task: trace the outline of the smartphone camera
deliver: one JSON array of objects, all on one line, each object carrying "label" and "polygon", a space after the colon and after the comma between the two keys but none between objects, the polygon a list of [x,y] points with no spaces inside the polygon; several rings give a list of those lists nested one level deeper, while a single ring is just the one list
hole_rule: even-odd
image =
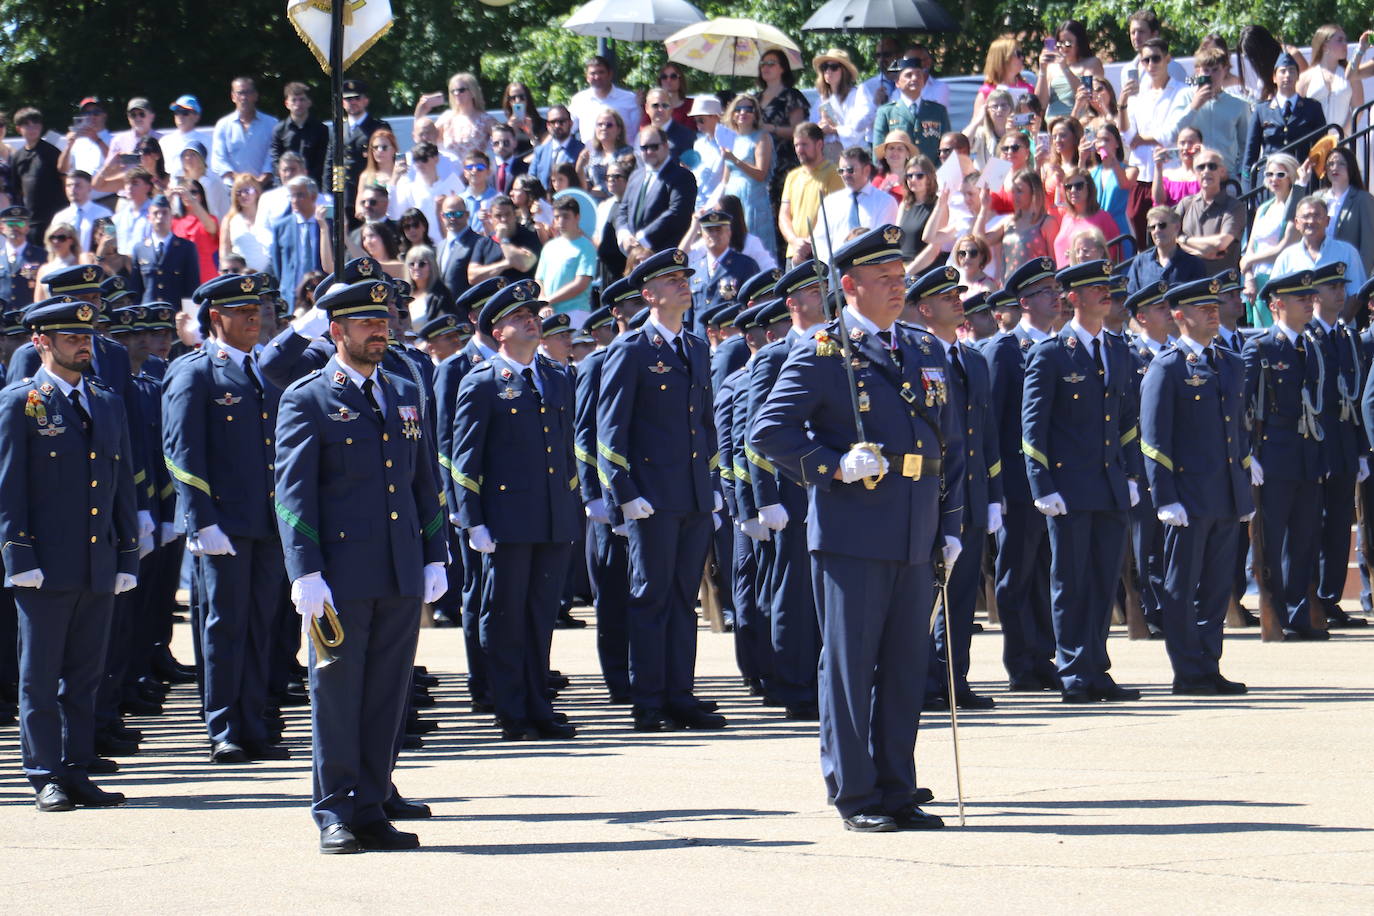
[{"label": "smartphone camera", "polygon": [[1094,91],[1094,77],[1090,74],[1085,74],[1081,79],[1084,88],[1090,93]]}]

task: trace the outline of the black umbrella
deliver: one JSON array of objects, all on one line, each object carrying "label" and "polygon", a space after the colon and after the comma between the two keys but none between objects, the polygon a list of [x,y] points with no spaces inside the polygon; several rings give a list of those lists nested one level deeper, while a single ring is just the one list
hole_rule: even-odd
[{"label": "black umbrella", "polygon": [[829,0],[804,23],[802,30],[826,32],[933,32],[956,31],[960,28],[959,21],[933,0]]}]

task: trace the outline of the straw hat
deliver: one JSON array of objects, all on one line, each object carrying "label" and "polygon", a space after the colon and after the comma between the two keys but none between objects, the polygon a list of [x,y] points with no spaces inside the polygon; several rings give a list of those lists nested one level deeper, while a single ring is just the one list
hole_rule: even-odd
[{"label": "straw hat", "polygon": [[885,160],[889,145],[899,144],[905,147],[907,159],[916,154],[918,150],[907,132],[899,129],[894,129],[887,133],[883,142],[877,145],[874,150],[875,159],[879,161]]},{"label": "straw hat", "polygon": [[813,67],[819,71],[822,64],[828,61],[837,62],[849,71],[852,80],[857,83],[859,79],[858,69],[851,59],[847,51],[839,48],[830,48],[813,58]]},{"label": "straw hat", "polygon": [[722,116],[722,107],[719,99],[711,95],[699,95],[694,97],[692,106],[688,113],[688,117],[703,116]]}]

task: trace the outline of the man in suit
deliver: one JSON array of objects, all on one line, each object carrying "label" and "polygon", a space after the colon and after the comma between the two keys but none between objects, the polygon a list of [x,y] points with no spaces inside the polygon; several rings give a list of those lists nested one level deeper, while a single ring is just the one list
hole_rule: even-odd
[{"label": "man in suit", "polygon": [[190,297],[200,284],[199,256],[194,243],[171,234],[171,204],[165,196],[159,195],[151,200],[148,211],[149,235],[135,245],[132,255],[135,268],[130,284],[130,290],[138,301],[145,303],[158,301],[178,303]]},{"label": "man in suit", "polygon": [[209,281],[194,292],[211,335],[201,349],[175,362],[165,381],[163,396],[163,453],[177,488],[182,515],[201,547],[196,570],[204,614],[200,636],[204,654],[203,693],[211,762],[221,764],[286,759],[287,749],[276,744],[263,714],[268,702],[268,665],[273,644],[272,633],[284,572],[272,504],[275,424],[281,390],[263,377],[253,354],[260,328],[260,277],[230,275]]},{"label": "man in suit", "polygon": [[1300,162],[1304,160],[1316,138],[1309,136],[1325,125],[1325,115],[1319,102],[1297,95],[1298,63],[1286,50],[1277,57],[1274,67],[1274,79],[1277,90],[1273,98],[1255,107],[1244,157],[1245,174],[1250,176],[1255,165],[1263,156],[1282,150],[1292,155]]},{"label": "man in suit", "polygon": [[354,853],[364,849],[407,849],[419,846],[418,836],[394,829],[384,808],[410,691],[422,602],[434,601],[446,590],[444,517],[425,444],[418,392],[410,380],[381,368],[388,349],[389,287],[381,281],[334,285],[317,303],[330,317],[329,333],[337,352],[321,369],[296,382],[281,397],[275,440],[275,505],[293,602],[305,630],[331,604],[336,610],[348,642],[332,664],[319,668],[312,646],[310,690],[312,701],[313,811],[323,854]]},{"label": "man in suit", "polygon": [[1128,509],[1139,501],[1138,478],[1143,475],[1138,444],[1137,401],[1130,379],[1135,367],[1122,341],[1104,335],[1103,318],[1112,307],[1109,288],[1110,263],[1099,259],[1063,269],[1054,275],[1074,309],[1074,317],[1060,333],[1033,346],[1026,370],[1022,410],[1022,447],[1035,508],[1048,518],[1051,553],[1051,598],[1062,698],[1067,704],[1140,699],[1140,691],[1118,686],[1108,672],[1107,641],[1110,610],[1124,557]]},{"label": "man in suit", "polygon": [[530,165],[524,158],[516,156],[516,139],[514,131],[509,125],[498,123],[491,127],[490,169],[492,186],[497,194],[510,195],[515,178],[526,173]]},{"label": "man in suit", "polygon": [[287,185],[291,210],[272,225],[271,272],[278,278],[283,297],[289,304],[294,304],[294,292],[304,274],[322,269],[320,252],[321,234],[328,223],[315,212],[318,188],[308,176],[302,175],[292,179]]},{"label": "man in suit", "polygon": [[564,105],[554,105],[549,108],[546,119],[549,133],[544,142],[534,149],[530,156],[529,173],[538,179],[547,191],[551,187],[551,174],[554,168],[563,163],[575,164],[585,145],[579,136],[572,132],[572,118]]},{"label": "man in suit", "polygon": [[872,136],[872,146],[881,145],[891,131],[905,131],[925,156],[938,163],[939,138],[951,129],[948,111],[943,104],[922,96],[930,75],[918,58],[904,58],[891,64],[888,69],[889,74],[894,74],[899,95],[877,109]]},{"label": "man in suit", "polygon": [[[459,194],[450,194],[440,202],[439,214],[442,224],[443,238],[436,250],[441,277],[446,287],[455,298],[461,297],[469,287],[468,269],[474,250],[483,237],[471,227],[473,216],[464,197]],[[475,319],[465,314],[460,315],[470,321]]]},{"label": "man in suit", "polygon": [[638,134],[638,143],[643,165],[631,176],[614,218],[615,235],[620,249],[633,264],[656,252],[671,248],[681,241],[690,226],[696,194],[696,181],[691,172],[670,159],[666,136],[659,128],[644,127]]},{"label": "man in suit", "polygon": [[[347,121],[345,128],[344,151],[346,182],[342,209],[336,205],[336,212],[348,214],[350,228],[356,228],[361,222],[353,216],[359,177],[366,163],[366,153],[371,134],[380,129],[392,129],[387,121],[373,117],[369,111],[368,83],[358,79],[346,79],[343,83],[342,99]],[[335,133],[331,128],[325,161],[327,172],[331,174],[335,160],[334,141]]]},{"label": "man in suit", "polygon": [[65,811],[77,806],[106,807],[124,803],[124,795],[99,789],[89,778],[88,767],[94,758],[94,705],[103,672],[114,597],[136,587],[139,554],[136,503],[130,463],[119,459],[130,452],[130,435],[122,402],[107,387],[85,373],[90,366],[96,309],[87,302],[61,295],[31,307],[24,318],[43,363],[32,377],[9,385],[0,395],[0,534],[5,572],[18,610],[20,657],[20,717],[23,765],[41,811]]},{"label": "man in suit", "polygon": [[27,207],[15,205],[0,211],[0,232],[4,238],[3,252],[0,252],[0,298],[7,300],[12,307],[22,309],[33,303],[34,285],[38,271],[47,260],[43,247],[28,242],[28,232],[31,214]]},{"label": "man in suit", "polygon": [[[753,426],[749,442],[810,492],[808,537],[822,637],[819,677],[821,763],[829,796],[849,830],[872,832],[943,827],[943,821],[918,807],[932,796],[916,787],[914,753],[925,682],[929,613],[934,601],[934,560],[953,566],[959,555],[965,468],[962,431],[947,401],[947,368],[932,336],[898,324],[904,293],[899,228],[879,226],[835,250],[834,267],[842,273],[844,319],[827,325],[791,351]],[[855,394],[865,443],[855,445]],[[850,358],[858,366],[847,376]]]}]

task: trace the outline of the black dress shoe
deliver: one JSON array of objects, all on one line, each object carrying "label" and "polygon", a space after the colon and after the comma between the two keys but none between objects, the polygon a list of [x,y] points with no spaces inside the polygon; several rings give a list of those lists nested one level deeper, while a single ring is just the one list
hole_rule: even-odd
[{"label": "black dress shoe", "polygon": [[107,775],[119,772],[119,766],[117,762],[108,758],[98,756],[93,758],[87,763],[86,770],[88,773],[100,775]]},{"label": "black dress shoe", "polygon": [[927,694],[923,700],[922,710],[928,712],[947,711],[949,707],[948,699],[942,694]]},{"label": "black dress shoe", "polygon": [[1133,701],[1141,699],[1141,691],[1134,688],[1124,688],[1114,683],[1106,687],[1089,687],[1089,692],[1097,699],[1105,701]]},{"label": "black dress shoe", "polygon": [[413,691],[410,699],[411,705],[415,708],[429,708],[436,705],[436,700],[427,693],[420,691]]},{"label": "black dress shoe", "polygon": [[470,712],[477,714],[488,714],[495,711],[495,707],[489,700],[481,699],[473,699],[470,704]]},{"label": "black dress shoe", "polygon": [[1366,627],[1370,624],[1367,619],[1362,617],[1352,617],[1342,609],[1335,607],[1327,610],[1326,616],[1328,627],[1333,628],[1355,628]]},{"label": "black dress shoe", "polygon": [[565,611],[559,614],[555,622],[556,628],[584,628],[588,625],[586,621],[572,616],[570,612]]},{"label": "black dress shoe", "polygon": [[1057,672],[1052,669],[1047,671],[1037,671],[1035,675],[1040,681],[1043,690],[1049,690],[1058,691],[1062,690],[1062,681]]},{"label": "black dress shoe", "polygon": [[800,721],[816,721],[820,718],[817,704],[800,704],[786,707],[785,718],[789,720]]},{"label": "black dress shoe", "polygon": [[696,708],[703,712],[713,712],[717,711],[719,705],[716,701],[699,699],[700,698],[693,697]]},{"label": "black dress shoe", "polygon": [[1285,630],[1284,634],[1283,641],[1325,641],[1331,638],[1329,631],[1317,629],[1307,629],[1303,630]]},{"label": "black dress shoe", "polygon": [[536,722],[531,727],[537,737],[541,739],[551,740],[556,739],[570,739],[576,737],[576,728],[570,724],[553,721],[546,722]]},{"label": "black dress shoe", "polygon": [[310,700],[308,691],[301,687],[293,686],[288,686],[276,697],[281,706],[302,706],[309,705]]},{"label": "black dress shoe", "polygon": [[984,625],[980,622],[974,621],[971,626],[971,632],[975,633],[984,632]]},{"label": "black dress shoe", "polygon": [[1218,692],[1216,685],[1210,680],[1177,681],[1173,683],[1171,691],[1174,695],[1197,696],[1215,696]]},{"label": "black dress shoe", "polygon": [[58,812],[74,810],[76,806],[62,786],[51,782],[42,787],[36,794],[35,804],[38,810],[45,812]]},{"label": "black dress shoe", "polygon": [[70,781],[65,788],[68,796],[76,805],[86,807],[111,807],[123,805],[126,801],[124,793],[104,791],[86,779],[79,781]]},{"label": "black dress shoe", "polygon": [[423,735],[432,732],[440,727],[440,722],[436,720],[426,720],[416,717],[408,720],[405,727],[407,733]]},{"label": "black dress shoe", "polygon": [[1072,688],[1061,691],[1062,702],[1070,704],[1090,704],[1097,701],[1101,698],[1085,688]]},{"label": "black dress shoe", "polygon": [[245,742],[242,749],[249,761],[267,760],[285,760],[290,759],[290,754],[287,748],[279,744],[269,743]]},{"label": "black dress shoe", "polygon": [[379,820],[371,823],[354,827],[353,832],[358,844],[362,849],[390,851],[415,849],[420,846],[417,834],[399,831],[387,820]]},{"label": "black dress shoe", "polygon": [[1246,627],[1255,627],[1260,625],[1260,621],[1258,616],[1243,606],[1240,609],[1241,626]]},{"label": "black dress shoe", "polygon": [[651,708],[636,708],[633,712],[633,730],[639,732],[659,732],[672,730],[674,723],[664,716],[660,710]]},{"label": "black dress shoe", "polygon": [[608,701],[609,705],[629,705],[633,703],[632,696],[628,693],[611,692]]},{"label": "black dress shoe", "polygon": [[426,673],[415,673],[413,676],[413,681],[416,685],[427,688],[431,688],[439,686],[440,680],[437,676]]},{"label": "black dress shoe", "polygon": [[138,753],[139,748],[137,743],[121,739],[108,732],[103,732],[95,736],[95,750],[97,754],[115,756],[132,756]]},{"label": "black dress shoe", "polygon": [[782,708],[786,706],[785,702],[766,692],[762,698],[761,705],[768,708]]},{"label": "black dress shoe", "polygon": [[119,710],[127,715],[144,716],[156,716],[162,714],[162,709],[160,705],[138,698],[129,698],[120,703]]},{"label": "black dress shoe", "polygon": [[432,616],[433,626],[436,628],[453,628],[462,625],[442,612],[435,611]]},{"label": "black dress shoe", "polygon": [[874,812],[859,812],[843,819],[843,823],[846,830],[857,832],[892,832],[898,830],[897,824],[893,817],[885,814]]},{"label": "black dress shoe", "polygon": [[1047,689],[1038,677],[1031,675],[1011,678],[1008,683],[1008,692],[1021,692],[1034,693],[1041,692]]},{"label": "black dress shoe", "polygon": [[1217,693],[1223,695],[1242,695],[1248,693],[1248,688],[1245,683],[1229,680],[1219,674],[1213,676],[1212,681]]},{"label": "black dress shoe", "polygon": [[670,713],[671,718],[682,728],[696,730],[712,730],[726,728],[728,723],[724,716],[698,708],[675,710]]},{"label": "black dress shoe", "polygon": [[916,805],[926,804],[934,800],[934,795],[932,790],[924,787],[917,787],[913,794],[912,803]]},{"label": "black dress shoe", "polygon": [[551,672],[547,678],[547,686],[557,690],[562,690],[567,688],[571,683],[569,678],[561,673],[557,672]]},{"label": "black dress shoe", "polygon": [[956,693],[956,703],[959,709],[978,710],[987,710],[995,707],[995,702],[993,698],[977,694],[971,691]]},{"label": "black dress shoe", "polygon": [[944,821],[939,816],[925,813],[913,802],[890,814],[890,816],[900,830],[916,830],[939,829],[945,826]]},{"label": "black dress shoe", "polygon": [[399,820],[426,819],[432,816],[431,808],[426,804],[412,801],[395,794],[383,803],[383,811],[389,820]]},{"label": "black dress shoe", "polygon": [[744,683],[750,695],[756,697],[763,696],[764,692],[764,688],[761,680],[756,678],[745,678]]},{"label": "black dress shoe", "polygon": [[210,762],[218,764],[237,764],[249,762],[247,755],[242,746],[228,741],[220,741],[213,744],[210,756]]},{"label": "black dress shoe", "polygon": [[406,734],[402,740],[402,749],[411,750],[423,749],[423,741],[420,735]]},{"label": "black dress shoe", "polygon": [[125,725],[121,722],[117,722],[105,728],[107,733],[121,740],[137,743],[141,741],[143,737],[141,730]]},{"label": "black dress shoe", "polygon": [[359,843],[355,834],[342,824],[333,824],[324,828],[320,834],[319,852],[323,854],[349,854],[361,852],[362,848]]}]

